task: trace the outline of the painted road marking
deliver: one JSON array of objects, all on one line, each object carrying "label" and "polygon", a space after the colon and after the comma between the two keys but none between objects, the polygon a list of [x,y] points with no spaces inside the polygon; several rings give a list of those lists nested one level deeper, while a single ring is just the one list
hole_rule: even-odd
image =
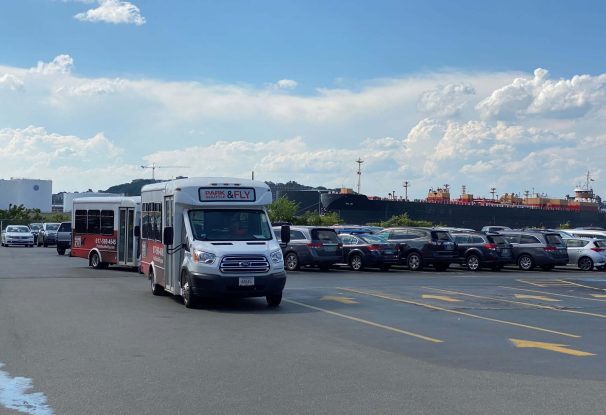
[{"label": "painted road marking", "polygon": [[555,334],[567,337],[580,338],[581,336],[577,335],[543,328],[510,321],[486,317],[470,313],[457,310],[453,310],[420,302],[402,299],[403,298],[392,297],[376,291],[368,292],[370,291],[363,291],[346,288],[339,288],[339,290],[347,291],[358,294],[371,296],[397,302],[414,305],[445,312],[479,319],[499,323],[533,330]]},{"label": "painted road marking", "polygon": [[285,299],[284,301],[297,305],[329,314],[354,321],[374,327],[379,328],[393,332],[410,336],[427,341],[435,343],[441,343],[445,341],[404,330],[363,319],[329,310],[311,305],[288,299]]},{"label": "painted road marking", "polygon": [[599,291],[606,291],[606,289],[590,286],[577,283],[572,282],[568,282],[572,285],[578,287],[586,288]]},{"label": "painted road marking", "polygon": [[606,298],[606,294],[590,294],[592,297],[597,298]]},{"label": "painted road marking", "polygon": [[[25,392],[32,389],[32,380],[24,377],[11,377],[7,372],[0,370],[0,406],[20,412],[33,415],[53,415],[53,410],[48,406],[46,396],[39,392],[29,393]],[[0,369],[4,366],[1,362]]]},{"label": "painted road marking", "polygon": [[[530,292],[543,294],[547,294],[553,296],[565,297],[570,298],[580,299],[589,301],[606,302],[606,300],[602,300],[594,298],[590,298],[565,294],[554,293],[541,290],[524,289],[522,288],[503,286],[499,286],[499,288],[520,291]],[[593,296],[597,296],[602,299],[601,294],[590,294]],[[606,298],[606,295],[603,296]]]},{"label": "painted road marking", "polygon": [[596,354],[573,349],[570,349],[568,345],[551,343],[533,341],[514,339],[508,339],[518,348],[536,348],[570,355],[580,357],[589,356],[593,356]]},{"label": "painted road marking", "polygon": [[441,301],[450,302],[461,302],[461,300],[447,296],[434,295],[428,294],[424,294],[423,293],[422,298],[427,299],[436,299]]},{"label": "painted road marking", "polygon": [[535,295],[519,294],[514,294],[515,298],[522,299],[532,299],[544,301],[549,302],[560,302],[561,300],[548,297]]},{"label": "painted road marking", "polygon": [[334,301],[345,304],[358,304],[358,302],[354,300],[355,299],[349,297],[335,296],[324,296],[320,299],[323,301]]},{"label": "painted road marking", "polygon": [[515,280],[517,281],[535,286],[544,288],[548,287],[561,286],[572,286],[573,284],[567,281],[558,279],[554,280],[548,280],[532,281],[520,279]]},{"label": "painted road marking", "polygon": [[606,318],[605,314],[594,313],[575,310],[565,309],[555,307],[551,306],[524,302],[504,299],[485,296],[471,294],[448,290],[444,290],[435,288],[427,287],[423,287],[423,288],[451,294],[455,294],[477,298],[490,300],[500,302],[516,304],[543,309],[574,314],[583,315],[594,317],[602,318]]}]

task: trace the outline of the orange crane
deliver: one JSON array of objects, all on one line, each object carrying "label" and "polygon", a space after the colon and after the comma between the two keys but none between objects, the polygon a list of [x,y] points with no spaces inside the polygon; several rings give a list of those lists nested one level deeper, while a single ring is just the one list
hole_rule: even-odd
[{"label": "orange crane", "polygon": [[141,165],[140,167],[143,169],[152,169],[152,179],[155,180],[155,171],[156,169],[167,168],[189,168],[186,166],[166,166],[156,165],[155,163],[151,163],[153,164],[147,166]]}]

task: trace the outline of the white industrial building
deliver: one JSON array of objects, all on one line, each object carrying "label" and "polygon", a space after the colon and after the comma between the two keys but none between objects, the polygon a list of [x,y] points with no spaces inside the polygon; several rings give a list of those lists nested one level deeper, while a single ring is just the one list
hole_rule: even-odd
[{"label": "white industrial building", "polygon": [[22,205],[26,208],[35,209],[39,209],[43,212],[51,212],[52,200],[52,180],[26,179],[12,178],[9,180],[0,179],[0,209],[7,210],[12,205]]},{"label": "white industrial building", "polygon": [[109,197],[124,196],[124,194],[111,193],[89,192],[77,192],[73,193],[63,193],[63,212],[71,212],[73,205],[73,200],[77,198],[98,197]]}]

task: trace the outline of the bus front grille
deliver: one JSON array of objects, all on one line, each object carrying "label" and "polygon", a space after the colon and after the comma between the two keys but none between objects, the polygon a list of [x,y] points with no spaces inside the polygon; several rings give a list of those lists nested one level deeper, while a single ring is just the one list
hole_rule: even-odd
[{"label": "bus front grille", "polygon": [[220,269],[222,273],[230,274],[247,273],[265,273],[269,271],[270,267],[267,258],[263,256],[254,256],[240,255],[238,256],[226,256],[221,260]]}]

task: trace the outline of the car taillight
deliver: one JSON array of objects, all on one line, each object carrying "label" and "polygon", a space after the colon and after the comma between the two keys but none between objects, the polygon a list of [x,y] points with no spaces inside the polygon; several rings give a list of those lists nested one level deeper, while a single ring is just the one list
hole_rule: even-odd
[{"label": "car taillight", "polygon": [[600,252],[604,251],[604,248],[594,247],[592,247],[591,250],[596,252]]},{"label": "car taillight", "polygon": [[310,248],[322,248],[323,246],[324,245],[320,242],[314,242],[312,243],[308,243],[306,246]]},{"label": "car taillight", "polygon": [[557,248],[553,246],[546,246],[545,248],[544,246],[544,251],[549,252],[553,252],[557,250]]},{"label": "car taillight", "polygon": [[377,245],[369,245],[368,248],[370,251],[376,251],[381,249],[381,247]]},{"label": "car taillight", "polygon": [[486,243],[482,246],[485,248],[491,250],[495,250],[497,249],[497,245],[494,243]]}]

